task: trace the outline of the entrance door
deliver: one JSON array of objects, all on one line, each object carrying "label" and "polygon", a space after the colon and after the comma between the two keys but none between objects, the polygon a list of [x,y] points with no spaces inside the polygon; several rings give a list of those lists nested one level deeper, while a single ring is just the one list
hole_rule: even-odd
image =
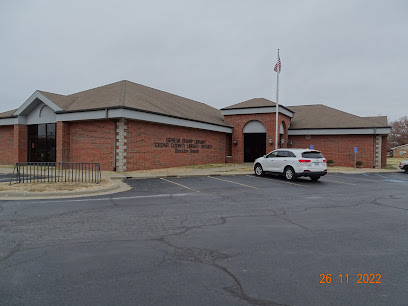
[{"label": "entrance door", "polygon": [[28,162],[56,162],[56,124],[40,124],[38,125],[32,125],[28,126]]},{"label": "entrance door", "polygon": [[245,133],[244,136],[244,162],[254,162],[255,159],[262,156],[266,154],[266,133]]}]

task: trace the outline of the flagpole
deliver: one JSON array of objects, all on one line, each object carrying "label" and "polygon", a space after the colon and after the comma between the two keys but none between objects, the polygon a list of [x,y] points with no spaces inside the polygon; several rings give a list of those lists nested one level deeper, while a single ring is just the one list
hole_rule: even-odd
[{"label": "flagpole", "polygon": [[[279,104],[279,81],[280,67],[278,67],[277,72],[277,81],[276,98],[276,118],[275,135],[275,149],[278,149],[278,132],[279,134],[278,127],[278,122]],[[277,62],[279,62],[279,48],[278,51],[278,58]]]}]

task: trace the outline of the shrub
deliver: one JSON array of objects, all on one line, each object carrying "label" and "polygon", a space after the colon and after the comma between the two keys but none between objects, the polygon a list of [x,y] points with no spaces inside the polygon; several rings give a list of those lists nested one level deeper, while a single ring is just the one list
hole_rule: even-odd
[{"label": "shrub", "polygon": [[327,160],[327,164],[329,165],[333,165],[334,163],[334,161],[330,159],[331,160]]},{"label": "shrub", "polygon": [[363,166],[363,162],[361,161],[357,161],[356,164],[356,166]]}]

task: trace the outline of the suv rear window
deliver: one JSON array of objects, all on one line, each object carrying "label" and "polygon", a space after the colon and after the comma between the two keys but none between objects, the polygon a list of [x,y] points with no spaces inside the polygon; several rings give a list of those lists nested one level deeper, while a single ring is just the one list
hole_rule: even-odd
[{"label": "suv rear window", "polygon": [[303,158],[324,158],[324,157],[320,152],[316,151],[310,151],[306,152],[303,152],[302,155]]}]

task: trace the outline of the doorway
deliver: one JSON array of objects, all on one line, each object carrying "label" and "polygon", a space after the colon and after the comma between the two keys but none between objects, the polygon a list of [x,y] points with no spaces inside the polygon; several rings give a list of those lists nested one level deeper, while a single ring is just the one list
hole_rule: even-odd
[{"label": "doorway", "polygon": [[244,162],[253,162],[257,158],[262,156],[266,154],[266,128],[264,124],[260,121],[256,120],[252,120],[247,123],[243,128],[244,138]]},{"label": "doorway", "polygon": [[27,151],[28,155],[28,162],[56,162],[56,124],[39,124],[37,125],[28,125],[28,149]]},{"label": "doorway", "polygon": [[244,136],[244,162],[254,162],[255,158],[261,157],[266,154],[266,133],[245,133]]}]

